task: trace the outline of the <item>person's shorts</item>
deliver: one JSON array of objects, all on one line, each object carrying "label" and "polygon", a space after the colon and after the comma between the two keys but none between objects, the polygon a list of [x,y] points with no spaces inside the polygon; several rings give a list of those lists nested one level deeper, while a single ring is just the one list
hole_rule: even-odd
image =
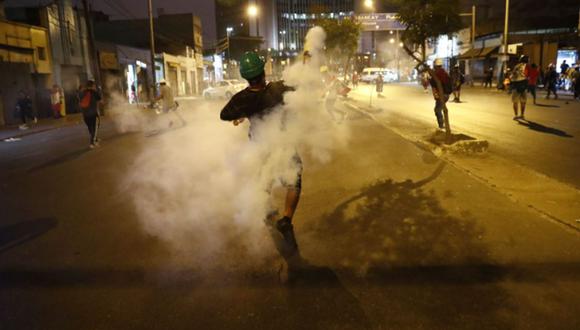
[{"label": "person's shorts", "polygon": [[522,92],[521,92],[516,89],[515,89],[513,90],[512,91],[512,102],[515,103],[526,103],[527,99],[527,94],[525,90]]}]

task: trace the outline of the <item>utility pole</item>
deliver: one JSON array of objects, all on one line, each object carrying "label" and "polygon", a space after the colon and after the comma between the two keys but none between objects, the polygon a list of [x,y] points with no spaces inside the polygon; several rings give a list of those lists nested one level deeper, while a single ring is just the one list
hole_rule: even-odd
[{"label": "utility pole", "polygon": [[505,15],[504,30],[502,43],[503,47],[501,64],[498,69],[498,82],[497,84],[498,88],[505,88],[503,83],[504,77],[504,71],[507,67],[509,58],[508,51],[508,37],[509,15],[509,0],[505,0]]},{"label": "utility pole", "polygon": [[156,75],[155,52],[155,41],[154,28],[153,11],[152,0],[147,0],[148,2],[149,25],[150,35],[150,51],[151,61],[152,83],[150,98],[152,100],[154,99],[156,90]]},{"label": "utility pole", "polygon": [[92,19],[90,13],[90,8],[87,0],[83,0],[83,4],[84,10],[85,20],[87,27],[87,32],[88,36],[91,68],[93,70],[94,78],[98,86],[102,86],[100,71],[100,67],[94,37],[94,32],[92,24]]},{"label": "utility pole", "polygon": [[[463,13],[459,15],[462,16],[471,16],[471,32],[470,37],[471,45],[471,49],[475,49],[475,44],[476,22],[476,7],[474,4],[472,7],[471,13]],[[469,61],[469,65],[466,65],[466,75],[469,75],[470,79],[470,85],[473,86],[474,82],[473,76],[472,73],[472,67],[473,63],[475,60],[475,55],[473,51],[471,57]]]}]

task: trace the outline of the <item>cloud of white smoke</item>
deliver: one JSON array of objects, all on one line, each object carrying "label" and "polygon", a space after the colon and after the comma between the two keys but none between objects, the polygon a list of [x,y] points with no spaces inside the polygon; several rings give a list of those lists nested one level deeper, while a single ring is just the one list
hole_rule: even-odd
[{"label": "cloud of white smoke", "polygon": [[[286,93],[283,104],[261,121],[252,122],[252,140],[248,140],[248,123],[237,126],[219,120],[219,112],[224,104],[204,103],[183,111],[189,124],[182,128],[172,129],[144,140],[146,144],[134,162],[123,188],[132,196],[136,212],[147,233],[168,242],[178,251],[186,253],[189,258],[204,260],[217,258],[245,263],[253,256],[263,257],[268,254],[276,254],[263,225],[266,214],[274,208],[281,211],[283,201],[272,201],[271,194],[286,184],[294,184],[300,164],[293,157],[298,152],[303,160],[306,171],[303,180],[308,181],[308,167],[327,163],[335,150],[346,147],[349,136],[348,124],[335,124],[327,113],[321,98],[325,92],[319,67],[323,63],[324,31],[320,28],[314,28],[308,33],[306,42],[313,59],[305,63],[296,62],[284,72],[285,83],[296,90]],[[143,124],[147,120],[132,115],[118,118],[120,127]]]}]

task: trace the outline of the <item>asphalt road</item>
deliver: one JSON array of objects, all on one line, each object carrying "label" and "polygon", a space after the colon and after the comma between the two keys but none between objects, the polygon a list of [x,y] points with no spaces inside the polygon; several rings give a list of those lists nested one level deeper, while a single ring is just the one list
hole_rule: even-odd
[{"label": "asphalt road", "polygon": [[[353,129],[348,146],[335,152],[330,163],[322,165],[305,158],[303,195],[294,221],[303,256],[314,266],[291,283],[281,284],[278,272],[281,261],[265,242],[262,253],[245,252],[236,243],[242,236],[218,237],[226,242],[211,255],[200,258],[205,247],[193,244],[197,249],[177,248],[147,230],[123,184],[145,150],[163,147],[165,141],[187,153],[195,142],[196,124],[147,137],[144,132],[119,133],[109,121],[104,124],[101,148],[88,152],[85,127],[75,126],[29,136],[20,141],[0,144],[0,329],[425,329],[580,329],[580,236],[520,206],[366,118],[353,113],[345,124]],[[509,124],[524,134],[541,135],[513,124],[508,113],[502,127]],[[546,147],[573,140],[547,135]],[[562,119],[560,128],[575,136],[578,132]],[[176,171],[205,160],[197,157],[189,164],[175,164]],[[193,108],[185,111],[215,111],[217,121],[217,105],[207,110]],[[196,184],[185,179],[182,184]],[[210,194],[212,187],[203,187]]]},{"label": "asphalt road", "polygon": [[[527,105],[526,120],[514,121],[511,99],[506,93],[491,89],[464,87],[462,93],[462,103],[448,103],[452,130],[457,133],[462,133],[491,142],[489,151],[575,187],[580,188],[580,171],[578,171],[578,161],[580,157],[580,102],[571,100],[571,96],[561,96],[559,100],[545,100],[545,93],[540,91],[536,105],[532,104],[531,96]],[[433,111],[434,103],[431,93],[424,93],[423,88],[415,84],[389,84],[384,86],[384,98],[378,98],[374,92],[371,100],[370,93],[372,86],[362,84],[349,95],[367,106],[370,102],[375,108],[385,110],[375,115],[394,128],[420,135],[436,129],[436,120]]]}]

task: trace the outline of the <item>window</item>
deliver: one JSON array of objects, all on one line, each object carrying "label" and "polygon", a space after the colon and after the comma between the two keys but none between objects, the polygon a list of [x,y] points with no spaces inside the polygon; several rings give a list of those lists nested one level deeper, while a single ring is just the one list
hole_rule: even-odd
[{"label": "window", "polygon": [[38,57],[39,60],[43,60],[43,61],[47,59],[46,54],[46,49],[43,47],[37,47],[37,51]]}]

